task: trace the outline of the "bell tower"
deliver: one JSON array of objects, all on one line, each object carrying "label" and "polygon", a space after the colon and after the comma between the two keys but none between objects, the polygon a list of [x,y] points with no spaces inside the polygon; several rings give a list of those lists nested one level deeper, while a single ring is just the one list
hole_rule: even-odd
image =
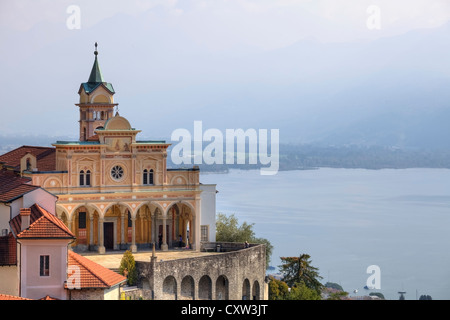
[{"label": "bell tower", "polygon": [[95,129],[101,129],[105,126],[106,121],[114,116],[114,107],[118,105],[114,101],[113,96],[115,92],[112,84],[104,81],[99,65],[98,60],[97,42],[95,42],[95,52],[94,50],[95,59],[88,81],[84,83],[82,83],[78,92],[80,97],[79,104],[75,104],[79,107],[80,115],[80,136],[79,141],[97,140],[95,133]]}]

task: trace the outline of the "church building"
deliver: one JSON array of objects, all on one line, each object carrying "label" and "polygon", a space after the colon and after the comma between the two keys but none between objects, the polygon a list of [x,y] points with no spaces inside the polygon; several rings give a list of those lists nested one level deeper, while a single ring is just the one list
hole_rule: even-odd
[{"label": "church building", "polygon": [[76,252],[93,251],[103,254],[107,250],[118,250],[129,249],[133,252],[150,247],[153,242],[162,250],[181,246],[199,250],[201,241],[215,242],[215,204],[216,186],[200,184],[199,168],[174,169],[166,168],[169,144],[164,141],[139,140],[138,136],[141,131],[133,128],[128,120],[119,114],[114,97],[115,91],[113,85],[104,80],[99,64],[96,43],[94,64],[87,82],[81,83],[78,91],[79,101],[76,105],[79,110],[79,141],[57,141],[50,147],[23,146],[0,156],[0,166],[5,169],[13,170],[30,179],[33,186],[38,186],[57,197],[56,214],[76,237],[71,246]]}]

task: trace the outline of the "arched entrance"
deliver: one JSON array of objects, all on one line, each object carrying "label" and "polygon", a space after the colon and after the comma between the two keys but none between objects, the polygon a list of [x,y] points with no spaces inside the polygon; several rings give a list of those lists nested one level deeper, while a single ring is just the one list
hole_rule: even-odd
[{"label": "arched entrance", "polygon": [[243,283],[242,290],[242,300],[249,300],[250,298],[250,283],[248,279],[245,279]]},{"label": "arched entrance", "polygon": [[[183,202],[177,202],[170,205],[167,211],[166,224],[166,239],[168,247],[175,248],[175,247],[182,248],[191,248],[194,239],[195,233],[193,229],[194,224],[195,214],[194,209],[189,205]],[[159,231],[162,232],[163,230],[161,222]]]},{"label": "arched entrance", "polygon": [[191,300],[195,299],[195,284],[194,279],[190,276],[186,276],[182,279],[181,286],[181,299],[186,300]]},{"label": "arched entrance", "polygon": [[223,275],[222,275],[218,277],[216,281],[216,300],[228,300],[229,298],[229,286],[228,279]]},{"label": "arched entrance", "polygon": [[198,287],[198,296],[200,300],[211,300],[212,298],[212,283],[211,278],[207,275],[203,275],[200,279]]},{"label": "arched entrance", "polygon": [[260,286],[258,281],[256,279],[253,284],[252,291],[252,299],[255,300],[260,300]]},{"label": "arched entrance", "polygon": [[165,278],[163,284],[163,293],[164,297],[162,297],[166,300],[176,300],[177,298],[177,285],[176,280],[173,276],[169,276]]}]

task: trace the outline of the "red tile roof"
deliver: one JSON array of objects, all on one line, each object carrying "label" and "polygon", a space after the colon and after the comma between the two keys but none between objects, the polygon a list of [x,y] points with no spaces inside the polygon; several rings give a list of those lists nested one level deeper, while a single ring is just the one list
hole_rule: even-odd
[{"label": "red tile roof", "polygon": [[[68,266],[77,266],[80,271],[80,287],[74,289],[99,288],[109,288],[124,282],[128,279],[127,278],[90,260],[89,259],[71,251],[69,251],[68,258]],[[68,278],[70,278],[71,274],[68,274]],[[66,288],[68,288],[66,283]]]},{"label": "red tile roof", "polygon": [[[11,295],[3,294],[0,293],[0,300],[32,300],[32,299],[16,296]],[[46,296],[38,300],[59,300],[59,299],[51,297],[48,295],[46,295]]]},{"label": "red tile roof", "polygon": [[20,170],[20,160],[28,153],[30,153],[36,157],[37,164],[36,164],[38,171],[56,171],[56,149],[52,147],[23,146],[8,152],[0,156],[0,163],[15,170]]},{"label": "red tile roof", "polygon": [[17,261],[17,245],[16,240],[12,234],[13,233],[9,233],[9,235],[7,236],[0,237],[0,266],[11,265],[16,265]]},{"label": "red tile roof", "polygon": [[5,294],[1,294],[0,292],[0,300],[33,300],[31,299],[25,298],[17,296],[9,295]]},{"label": "red tile roof", "polygon": [[21,232],[21,222],[22,218],[19,214],[11,220],[10,223],[13,231],[17,238],[22,239],[71,239],[75,238],[74,234],[67,227],[62,220],[47,211],[35,203],[31,208],[30,226]]},{"label": "red tile roof", "polygon": [[17,174],[10,170],[4,169],[0,169],[0,202],[10,202],[19,197],[29,192],[39,188],[39,186],[30,185],[31,179],[25,177],[21,177]]}]

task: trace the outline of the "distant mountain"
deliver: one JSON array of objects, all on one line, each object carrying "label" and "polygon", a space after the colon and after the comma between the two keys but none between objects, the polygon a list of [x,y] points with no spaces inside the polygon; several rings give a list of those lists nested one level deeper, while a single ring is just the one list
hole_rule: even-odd
[{"label": "distant mountain", "polygon": [[249,128],[279,128],[281,141],[294,143],[349,144],[446,148],[449,131],[446,121],[450,115],[450,23],[437,29],[415,30],[399,36],[349,43],[324,43],[308,39],[280,49],[266,51],[242,45],[231,50],[215,51],[198,43],[183,27],[162,18],[157,13],[148,11],[138,19],[125,15],[117,15],[89,28],[73,31],[65,30],[48,23],[37,24],[31,31],[22,33],[2,31],[0,37],[11,50],[0,50],[0,87],[2,116],[0,120],[0,134],[35,133],[62,135],[76,135],[78,131],[77,93],[80,83],[87,80],[93,61],[93,42],[99,41],[99,62],[105,79],[114,85],[121,114],[129,119],[134,128],[141,129],[146,137],[170,137],[172,131],[178,128],[185,128],[192,131],[194,120],[202,120],[204,129]]}]

